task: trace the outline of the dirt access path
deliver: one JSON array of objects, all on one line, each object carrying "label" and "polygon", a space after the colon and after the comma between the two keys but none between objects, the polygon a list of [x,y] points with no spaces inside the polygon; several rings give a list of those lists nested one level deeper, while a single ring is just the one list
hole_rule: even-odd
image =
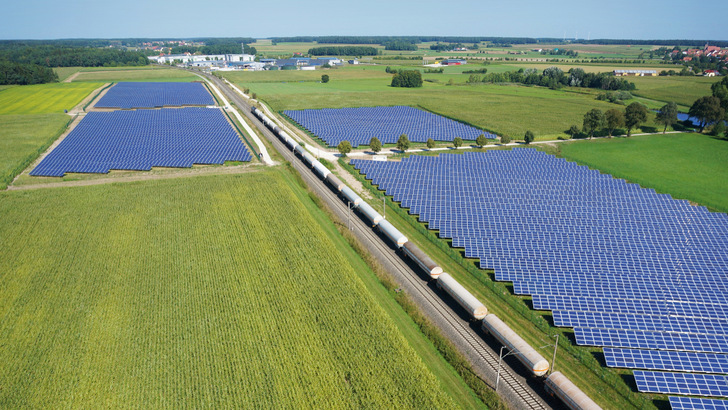
[{"label": "dirt access path", "polygon": [[[160,169],[154,170],[140,174],[136,171],[113,171],[105,177],[101,178],[72,181],[64,181],[43,183],[17,186],[12,185],[7,187],[7,191],[31,190],[35,189],[56,188],[100,185],[112,183],[118,183],[182,178],[211,175],[221,175],[240,174],[258,171],[264,165],[260,164],[248,164],[244,165],[209,167],[204,165],[198,168],[174,170],[166,169]],[[132,172],[136,175],[128,175]],[[115,172],[119,173],[114,175]]]}]

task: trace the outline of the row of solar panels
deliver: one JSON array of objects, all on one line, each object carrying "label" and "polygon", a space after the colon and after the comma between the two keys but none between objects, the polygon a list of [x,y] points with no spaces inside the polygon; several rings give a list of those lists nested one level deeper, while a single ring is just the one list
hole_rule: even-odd
[{"label": "row of solar panels", "polygon": [[202,83],[194,82],[189,83],[183,82],[120,82],[110,88],[94,106],[98,108],[119,108],[123,109],[140,108],[153,108],[175,106],[183,106],[196,105],[200,106],[215,105],[214,99]]},{"label": "row of solar panels", "polygon": [[362,145],[369,145],[372,137],[376,137],[384,144],[391,144],[396,143],[400,135],[405,134],[412,142],[426,142],[428,138],[438,141],[453,141],[455,137],[460,137],[464,140],[474,140],[483,133],[487,138],[494,139],[495,135],[441,116],[411,107],[373,107],[309,110],[288,110],[283,113],[304,128],[324,141],[330,146],[336,146],[343,141],[348,141],[355,147]]},{"label": "row of solar panels", "polygon": [[196,108],[102,112],[90,112],[66,138],[31,171],[31,176],[62,176],[66,173],[107,173],[111,170],[149,170],[153,167],[190,167],[194,164],[221,164],[227,161],[251,161],[251,155],[220,109]]},{"label": "row of solar panels", "polygon": [[[480,257],[482,267],[494,267],[497,280],[513,280],[515,293],[533,295],[534,308],[553,310],[556,325],[574,327],[578,344],[619,348],[604,351],[610,366],[672,371],[725,373],[726,354],[728,350],[728,320],[725,275],[728,270],[728,220],[724,214],[716,214],[623,181],[615,180],[533,150],[519,149],[475,154],[407,158],[398,163],[379,163],[354,159],[353,164],[374,183],[407,206],[442,237],[453,237],[453,246],[464,246],[468,257]],[[640,390],[663,393],[721,395],[720,389],[700,389],[704,383],[725,381],[723,376],[694,377],[689,373],[642,373],[638,376],[652,381],[640,384]]]}]

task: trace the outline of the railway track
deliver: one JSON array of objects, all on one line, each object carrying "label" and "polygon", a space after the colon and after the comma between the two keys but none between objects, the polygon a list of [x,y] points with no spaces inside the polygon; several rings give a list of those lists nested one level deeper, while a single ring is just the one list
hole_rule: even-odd
[{"label": "railway track", "polygon": [[[244,115],[249,118],[276,149],[299,173],[307,185],[317,193],[338,216],[341,221],[346,221],[350,211],[352,224],[355,233],[369,250],[382,262],[390,267],[390,273],[394,273],[399,283],[436,324],[446,336],[457,345],[466,348],[460,350],[471,362],[479,377],[494,388],[498,368],[499,356],[483,339],[476,329],[470,327],[469,322],[458,315],[440,296],[434,289],[430,288],[424,280],[381,238],[340,199],[338,195],[305,164],[250,112],[248,103],[221,81],[211,76],[205,76],[211,81],[231,100],[240,108]],[[548,409],[553,408],[541,396],[541,391],[536,391],[504,361],[501,367],[498,393],[509,403],[510,407],[522,409]]]}]

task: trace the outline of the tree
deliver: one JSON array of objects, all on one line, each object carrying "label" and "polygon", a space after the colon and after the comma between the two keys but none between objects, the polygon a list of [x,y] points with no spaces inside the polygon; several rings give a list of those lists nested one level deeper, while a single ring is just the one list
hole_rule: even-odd
[{"label": "tree", "polygon": [[627,137],[631,137],[631,130],[636,127],[643,123],[647,120],[647,116],[648,112],[645,106],[637,102],[633,102],[625,108],[625,124],[628,130]]},{"label": "tree", "polygon": [[719,98],[714,96],[707,96],[700,98],[694,102],[689,111],[689,115],[697,118],[700,122],[700,132],[702,132],[707,124],[724,119],[725,114],[725,110],[721,107]]},{"label": "tree", "polygon": [[480,147],[482,148],[483,146],[487,145],[487,139],[484,134],[480,134],[477,138],[476,140],[476,144]]},{"label": "tree", "polygon": [[373,152],[377,153],[381,151],[382,147],[381,141],[376,137],[373,137],[370,142],[370,148]]},{"label": "tree", "polygon": [[615,129],[621,127],[625,125],[625,121],[624,114],[621,110],[614,108],[605,111],[605,117],[606,127],[608,131],[608,136],[611,138]]},{"label": "tree", "polygon": [[393,76],[391,84],[392,87],[408,87],[410,88],[421,87],[423,83],[421,72],[418,70],[403,70],[398,72]]},{"label": "tree", "polygon": [[678,122],[678,110],[677,106],[675,102],[671,102],[661,107],[656,116],[656,121],[660,124],[664,124],[663,134],[665,134],[668,126],[672,126]]},{"label": "tree", "polygon": [[711,87],[713,97],[718,97],[721,102],[721,107],[728,113],[728,76],[725,76],[720,82],[715,82]]},{"label": "tree", "polygon": [[459,148],[463,143],[463,141],[461,137],[455,137],[453,141],[453,145],[455,148]]},{"label": "tree", "polygon": [[352,149],[351,143],[348,141],[344,140],[339,143],[337,147],[338,151],[344,156],[346,156]]},{"label": "tree", "polygon": [[507,144],[511,142],[511,137],[507,134],[503,134],[502,136],[501,134],[500,140],[502,144]]},{"label": "tree", "polygon": [[329,75],[325,74],[321,76],[321,82],[324,83],[328,83],[329,81]]},{"label": "tree", "polygon": [[405,134],[403,134],[398,138],[397,145],[397,149],[401,151],[406,151],[410,146],[410,142],[408,138]]},{"label": "tree", "polygon": [[578,126],[576,125],[572,125],[568,131],[567,134],[574,138],[580,133],[580,130]]},{"label": "tree", "polygon": [[533,132],[529,130],[527,130],[524,136],[524,140],[526,145],[527,145],[534,141],[535,137]]},{"label": "tree", "polygon": [[594,132],[600,128],[604,126],[604,115],[601,110],[597,109],[592,109],[586,113],[583,120],[583,124],[582,129],[588,134],[590,139],[593,137]]},{"label": "tree", "polygon": [[435,147],[435,142],[432,138],[428,138],[427,142],[426,140],[426,145],[428,149],[431,149]]},{"label": "tree", "polygon": [[724,121],[717,121],[712,128],[710,132],[710,135],[718,137],[720,137],[725,134],[726,130],[725,124]]}]

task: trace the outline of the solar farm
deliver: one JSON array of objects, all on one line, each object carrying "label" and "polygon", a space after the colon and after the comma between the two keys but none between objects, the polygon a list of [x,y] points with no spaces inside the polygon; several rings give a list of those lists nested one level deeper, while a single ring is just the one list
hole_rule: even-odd
[{"label": "solar farm", "polygon": [[202,83],[193,82],[189,83],[179,82],[119,82],[109,89],[107,93],[94,105],[98,108],[114,108],[121,109],[174,107],[183,106],[205,106],[215,104],[213,97],[207,90]]},{"label": "solar farm", "polygon": [[430,138],[436,141],[452,141],[457,137],[467,140],[475,140],[482,134],[491,139],[496,139],[495,135],[476,128],[417,108],[402,106],[393,107],[372,107],[329,109],[285,110],[284,114],[333,148],[343,141],[349,141],[353,147],[368,145],[373,137],[377,137],[383,144],[395,144],[400,135],[405,134],[413,142],[425,142]]},{"label": "solar farm", "polygon": [[[445,239],[450,237],[454,248],[464,248],[466,257],[479,259],[481,268],[494,270],[496,280],[512,282],[516,294],[532,296],[534,309],[552,311],[555,326],[574,328],[577,344],[603,347],[607,366],[633,369],[638,391],[663,394],[728,397],[728,319],[725,277],[728,267],[728,216],[641,187],[532,149],[459,154],[446,154],[435,157],[415,156],[396,162],[353,160],[351,164],[382,190]],[[725,402],[700,398],[701,408],[725,408]],[[670,397],[673,408],[688,408],[689,402]]]},{"label": "solar farm", "polygon": [[[189,168],[196,164],[222,164],[227,161],[251,161],[251,154],[219,108],[186,107],[136,110],[118,110],[110,112],[89,112],[72,132],[30,172],[31,176],[61,177],[68,173],[107,173],[111,170],[130,170],[149,171],[153,167]],[[156,95],[165,98],[157,83],[119,83],[109,91],[123,84],[135,84],[126,88],[136,90],[141,106]],[[181,93],[175,101],[182,104],[195,104],[198,100],[193,94],[188,100],[185,93]],[[195,90],[204,92],[211,100],[210,95],[200,83],[187,83]],[[164,83],[172,85],[172,89],[178,89],[179,83]]]}]

